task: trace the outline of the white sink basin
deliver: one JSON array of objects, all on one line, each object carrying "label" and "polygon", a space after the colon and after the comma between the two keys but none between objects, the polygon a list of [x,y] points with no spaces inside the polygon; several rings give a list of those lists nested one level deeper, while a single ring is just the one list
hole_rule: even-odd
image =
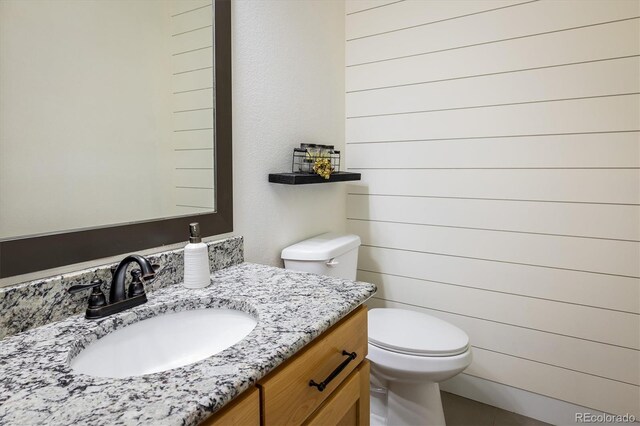
[{"label": "white sink basin", "polygon": [[71,368],[77,372],[100,377],[123,378],[161,372],[194,363],[218,353],[240,341],[254,329],[257,323],[251,315],[237,310],[218,308],[211,308],[168,313],[141,321],[110,333],[86,347],[71,362]]}]

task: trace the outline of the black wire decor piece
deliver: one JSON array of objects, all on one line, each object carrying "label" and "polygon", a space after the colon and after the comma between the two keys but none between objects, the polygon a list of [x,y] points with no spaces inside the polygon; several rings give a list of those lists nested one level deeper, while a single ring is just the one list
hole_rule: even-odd
[{"label": "black wire decor piece", "polygon": [[332,173],[340,171],[340,150],[335,150],[333,145],[301,144],[299,148],[293,148],[292,165],[292,173],[314,173],[313,167],[317,160],[322,159],[328,159],[331,165]]}]

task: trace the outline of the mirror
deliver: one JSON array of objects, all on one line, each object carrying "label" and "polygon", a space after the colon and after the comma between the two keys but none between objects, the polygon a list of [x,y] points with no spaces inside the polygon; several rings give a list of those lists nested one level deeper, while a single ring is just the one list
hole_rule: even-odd
[{"label": "mirror", "polygon": [[[228,0],[133,0],[121,1],[100,0],[1,0],[0,13],[0,277],[8,276],[186,240],[188,222],[198,220],[205,236],[231,231],[231,168],[230,9]],[[38,266],[29,265],[37,251],[46,261]],[[30,263],[19,260],[23,255],[31,258]],[[51,247],[65,254],[51,254]]]},{"label": "mirror", "polygon": [[211,0],[135,0],[119,1],[97,0],[3,0],[0,4],[0,91],[2,98],[0,112],[0,238],[4,239],[61,232],[214,211],[213,127],[213,13]]}]

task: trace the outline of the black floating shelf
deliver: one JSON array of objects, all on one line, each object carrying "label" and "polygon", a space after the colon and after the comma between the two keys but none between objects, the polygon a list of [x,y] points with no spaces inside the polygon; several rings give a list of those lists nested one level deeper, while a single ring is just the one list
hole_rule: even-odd
[{"label": "black floating shelf", "polygon": [[279,173],[269,174],[269,182],[273,183],[293,185],[325,183],[361,180],[361,173],[343,172],[336,172],[331,175],[329,179],[325,179],[317,174],[307,173]]}]

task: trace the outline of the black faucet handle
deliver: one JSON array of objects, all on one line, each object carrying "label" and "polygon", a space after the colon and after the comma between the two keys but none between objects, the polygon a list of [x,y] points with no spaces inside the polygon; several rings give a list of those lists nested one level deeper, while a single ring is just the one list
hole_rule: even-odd
[{"label": "black faucet handle", "polygon": [[152,265],[153,274],[149,276],[142,278],[147,282],[149,282],[153,280],[158,277],[158,274],[163,271],[164,267],[163,269],[159,264],[152,264],[151,267]]},{"label": "black faucet handle", "polygon": [[85,284],[75,285],[69,288],[68,292],[72,294],[88,289],[93,288],[95,293],[97,288],[98,291],[100,291],[100,286],[105,282],[101,279],[96,279],[92,280],[89,284]]},{"label": "black faucet handle", "polygon": [[148,275],[144,277],[142,277],[142,271],[139,269],[133,269],[130,273],[134,281],[137,281],[141,279],[147,282],[149,282],[153,280],[161,270],[161,266],[157,264],[152,264],[153,274]]},{"label": "black faucet handle", "polygon": [[133,269],[130,273],[132,277],[132,281],[129,286],[127,295],[131,298],[145,294],[144,286],[141,279],[142,271],[139,269]]},{"label": "black faucet handle", "polygon": [[131,276],[133,277],[134,281],[140,279],[144,282],[148,283],[154,280],[157,276],[159,272],[163,270],[159,264],[151,264],[152,272],[144,276],[142,275],[142,271],[139,269],[135,269],[131,271]]},{"label": "black faucet handle", "polygon": [[88,310],[95,309],[106,305],[107,303],[106,298],[100,287],[105,281],[96,278],[87,284],[72,286],[68,291],[73,294],[90,288],[93,289],[91,293],[88,300]]}]

